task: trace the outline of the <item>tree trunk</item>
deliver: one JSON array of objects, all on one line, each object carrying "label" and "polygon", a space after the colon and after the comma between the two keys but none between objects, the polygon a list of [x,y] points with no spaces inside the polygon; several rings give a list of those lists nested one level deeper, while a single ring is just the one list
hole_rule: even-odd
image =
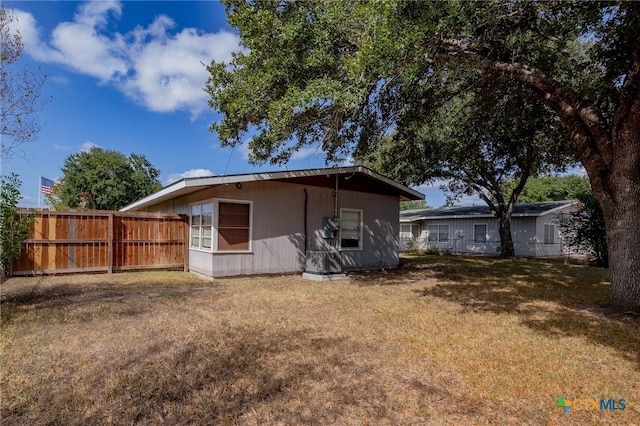
[{"label": "tree trunk", "polygon": [[510,217],[506,218],[498,218],[500,241],[500,257],[505,258],[511,258],[515,257],[515,253],[510,226]]},{"label": "tree trunk", "polygon": [[611,285],[610,290],[610,312],[631,312],[640,313],[640,227],[639,223],[640,215],[640,185],[633,185],[618,193],[616,199],[603,206],[605,220],[609,258],[609,272]]}]

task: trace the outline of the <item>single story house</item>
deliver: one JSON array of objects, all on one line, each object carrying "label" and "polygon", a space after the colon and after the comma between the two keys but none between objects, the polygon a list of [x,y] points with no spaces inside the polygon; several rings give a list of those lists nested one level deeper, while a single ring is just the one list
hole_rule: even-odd
[{"label": "single story house", "polygon": [[190,229],[188,266],[190,271],[210,277],[275,273],[311,272],[320,275],[340,272],[344,269],[393,267],[399,265],[399,202],[405,200],[422,200],[425,195],[361,166],[190,178],[183,179],[121,209],[123,211],[141,211],[184,214],[188,216]]},{"label": "single story house", "polygon": [[[484,254],[497,254],[500,244],[498,223],[488,205],[463,207],[407,210],[400,212],[400,230],[401,250],[410,247],[427,250],[434,248],[444,251]],[[574,201],[554,201],[555,202],[519,203],[515,205],[512,213],[511,230],[516,255],[528,257],[548,257],[564,255],[562,238],[558,224],[562,214],[573,211],[578,204]]]}]

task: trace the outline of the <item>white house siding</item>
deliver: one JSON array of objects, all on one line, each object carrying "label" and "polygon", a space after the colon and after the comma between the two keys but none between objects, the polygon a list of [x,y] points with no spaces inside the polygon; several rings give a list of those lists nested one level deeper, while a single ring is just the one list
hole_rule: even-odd
[{"label": "white house siding", "polygon": [[[490,217],[481,217],[477,218],[424,220],[419,222],[420,230],[420,235],[416,243],[417,248],[424,249],[437,248],[442,251],[448,250],[452,252],[483,254],[497,254],[500,246],[500,238],[497,220]],[[536,236],[537,230],[535,217],[514,217],[511,223],[512,238],[514,243],[514,248],[517,256],[525,256],[530,257],[542,255],[543,250],[540,249],[541,243]],[[428,241],[428,225],[449,225],[449,242],[438,242]],[[487,243],[475,243],[474,236],[474,225],[480,225],[485,223],[487,231]],[[406,242],[402,245],[406,248]]]},{"label": "white house siding", "polygon": [[[324,217],[333,217],[335,201],[332,188],[318,187],[269,181],[265,182],[245,182],[240,190],[234,185],[210,187],[204,190],[149,207],[149,211],[190,214],[190,204],[213,199],[247,200],[252,201],[251,253],[211,253],[191,249],[189,255],[190,270],[212,277],[266,273],[282,273],[303,271],[305,267],[304,226],[304,188],[307,192],[307,208],[308,250],[327,250],[330,242],[322,238],[322,221]],[[346,250],[342,252],[344,268],[360,268],[398,265],[399,197],[349,191],[338,191],[338,216],[341,208],[363,209],[363,250]]]},{"label": "white house siding", "polygon": [[511,229],[515,252],[517,256],[534,257],[536,256],[537,244],[538,243],[536,233],[536,219],[533,217],[517,217],[512,219]]},{"label": "white house siding", "polygon": [[[559,226],[560,214],[556,215],[547,215],[536,218],[536,228],[538,237],[536,247],[536,256],[543,257],[563,256],[563,249],[562,238]],[[545,224],[554,224],[554,239],[552,244],[546,244],[544,240],[544,228]]]}]

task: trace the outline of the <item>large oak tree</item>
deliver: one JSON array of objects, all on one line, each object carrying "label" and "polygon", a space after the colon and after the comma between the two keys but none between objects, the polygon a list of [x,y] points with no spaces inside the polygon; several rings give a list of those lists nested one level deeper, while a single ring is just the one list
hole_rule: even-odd
[{"label": "large oak tree", "polygon": [[228,64],[212,63],[209,67],[211,77],[207,85],[213,108],[223,113],[222,120],[212,125],[224,145],[240,144],[249,133],[253,160],[287,161],[293,150],[319,143],[330,161],[345,157],[355,149],[362,149],[392,129],[419,123],[434,104],[466,91],[475,82],[506,75],[524,84],[523,95],[548,107],[564,125],[578,157],[585,168],[605,216],[610,259],[611,307],[616,310],[640,311],[640,148],[640,2],[394,2],[337,2],[330,0],[291,2],[227,0],[228,22],[238,30],[244,49]]}]

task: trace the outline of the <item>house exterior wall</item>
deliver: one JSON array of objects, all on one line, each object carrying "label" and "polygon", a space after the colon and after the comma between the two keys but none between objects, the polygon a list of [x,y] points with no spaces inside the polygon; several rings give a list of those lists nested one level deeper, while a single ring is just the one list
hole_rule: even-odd
[{"label": "house exterior wall", "polygon": [[[536,252],[535,256],[543,257],[560,256],[563,254],[563,250],[562,237],[560,232],[559,223],[561,215],[559,213],[554,215],[549,215],[538,217],[536,220],[536,233],[537,237]],[[545,232],[545,225],[553,225],[553,243],[546,243],[544,239]]]},{"label": "house exterior wall", "polygon": [[[415,242],[416,248],[427,250],[434,247],[442,251],[495,255],[499,251],[500,241],[497,219],[486,217],[484,218],[464,218],[456,219],[448,218],[423,220],[419,221],[419,236]],[[561,237],[558,225],[559,214],[550,214],[538,217],[512,217],[511,228],[515,251],[517,256],[532,257],[561,256],[563,252]],[[449,241],[443,242],[428,241],[428,225],[449,225]],[[474,225],[486,224],[486,243],[474,243]],[[554,244],[544,244],[544,224],[554,223]],[[401,248],[406,249],[408,241],[401,241]]]},{"label": "house exterior wall", "polygon": [[[194,249],[189,249],[189,266],[192,271],[212,277],[269,273],[282,273],[299,272],[305,270],[305,231],[304,227],[305,189],[307,193],[307,250],[327,250],[337,244],[337,240],[323,239],[323,218],[334,217],[335,201],[332,188],[317,187],[273,181],[263,182],[244,182],[241,189],[232,184],[212,187],[149,207],[147,211],[190,214],[191,204],[216,199],[252,201],[251,242],[251,253],[208,252]],[[362,240],[362,250],[341,250],[343,268],[389,267],[398,265],[399,197],[339,190],[338,194],[337,217],[341,208],[361,209],[363,225]]]}]

